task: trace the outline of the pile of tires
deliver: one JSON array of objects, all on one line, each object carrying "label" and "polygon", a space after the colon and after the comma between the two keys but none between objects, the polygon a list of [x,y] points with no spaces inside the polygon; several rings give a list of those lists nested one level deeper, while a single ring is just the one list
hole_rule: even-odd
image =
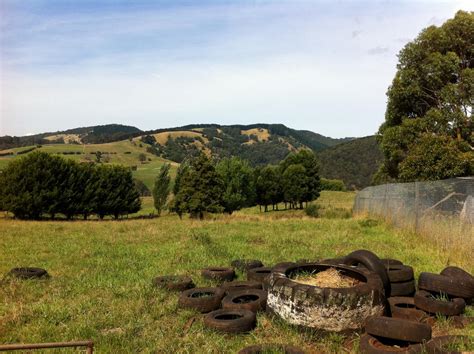
[{"label": "pile of tires", "polygon": [[[212,330],[225,333],[249,333],[257,326],[257,313],[264,312],[281,317],[287,322],[294,325],[332,332],[363,329],[364,333],[360,339],[360,353],[378,353],[395,352],[402,353],[441,352],[454,341],[466,342],[465,337],[457,336],[432,337],[432,326],[440,315],[464,320],[462,315],[467,304],[471,304],[474,296],[474,276],[458,267],[447,267],[439,274],[421,273],[416,287],[413,268],[395,259],[381,259],[368,250],[358,250],[344,257],[316,262],[301,260],[294,262],[281,262],[271,267],[265,267],[259,260],[236,260],[231,263],[232,267],[209,267],[201,270],[201,277],[216,285],[209,287],[196,287],[191,277],[171,275],[153,278],[153,286],[171,291],[179,291],[178,308],[190,309],[202,314],[203,325]],[[317,273],[334,267],[340,274],[359,280],[353,286],[339,288],[321,287],[295,282],[292,277],[300,272]],[[268,351],[291,353],[304,353],[300,348],[279,344],[267,344],[246,347],[239,353],[256,353]],[[247,280],[235,279],[244,274]]]}]

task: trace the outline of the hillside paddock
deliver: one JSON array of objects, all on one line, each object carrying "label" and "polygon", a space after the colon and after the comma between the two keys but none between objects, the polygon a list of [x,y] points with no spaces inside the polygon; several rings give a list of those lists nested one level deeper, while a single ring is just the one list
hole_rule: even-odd
[{"label": "hillside paddock", "polygon": [[[261,213],[255,207],[230,215],[215,215],[202,222],[170,215],[148,220],[98,221],[18,221],[6,218],[0,218],[0,274],[5,275],[12,267],[35,266],[47,269],[52,278],[36,281],[21,281],[4,278],[0,287],[0,343],[45,342],[93,339],[98,353],[156,352],[213,353],[234,353],[247,345],[273,342],[297,345],[313,353],[357,352],[358,335],[344,336],[339,334],[323,335],[295,328],[259,313],[257,329],[246,335],[223,335],[204,328],[201,315],[177,308],[177,295],[153,288],[150,281],[157,275],[186,274],[192,277],[197,286],[213,285],[200,277],[200,269],[209,266],[227,266],[235,258],[256,258],[269,265],[288,260],[340,257],[356,249],[367,248],[382,257],[399,259],[415,268],[416,276],[422,271],[439,272],[449,263],[474,272],[474,259],[438,247],[427,238],[392,228],[383,222],[371,219],[349,217],[354,193],[324,192],[317,203],[321,205],[320,218],[309,218],[301,211],[280,211]],[[456,330],[446,319],[439,319],[434,334],[459,333],[474,335],[474,327]],[[470,306],[467,313],[473,316],[474,310]],[[150,199],[145,204],[151,209]]]}]

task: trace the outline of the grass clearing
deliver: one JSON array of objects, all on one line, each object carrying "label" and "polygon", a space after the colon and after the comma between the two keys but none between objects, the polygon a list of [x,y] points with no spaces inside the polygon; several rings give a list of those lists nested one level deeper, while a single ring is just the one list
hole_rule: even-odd
[{"label": "grass clearing", "polygon": [[[383,222],[349,218],[308,218],[302,210],[258,213],[258,208],[251,208],[230,215],[213,215],[203,222],[168,214],[156,219],[142,220],[71,222],[0,220],[0,274],[5,274],[15,266],[36,266],[46,268],[51,275],[49,280],[31,281],[5,280],[0,288],[0,343],[64,341],[87,339],[94,340],[98,352],[174,352],[187,353],[224,352],[234,353],[246,345],[275,342],[296,345],[315,353],[337,353],[357,347],[358,337],[333,334],[325,336],[311,331],[297,329],[280,320],[259,313],[257,329],[246,335],[224,335],[205,329],[200,315],[188,329],[187,324],[197,313],[177,309],[177,295],[151,287],[152,278],[159,275],[177,274],[190,275],[198,286],[209,286],[215,283],[200,277],[200,269],[210,266],[228,266],[233,259],[242,258],[261,259],[266,266],[289,260],[338,257],[360,248],[370,249],[382,257],[399,259],[415,268],[416,276],[422,271],[439,272],[448,264],[460,266],[470,272],[474,272],[474,259],[459,257],[439,248],[428,239],[421,238],[412,233],[392,228]],[[334,205],[350,207],[351,193],[343,194],[324,192],[318,202],[325,206]],[[474,326],[461,330],[448,326],[438,331],[442,333],[474,335]],[[243,273],[238,272],[239,280],[244,279]],[[472,306],[466,311],[473,313]]]}]

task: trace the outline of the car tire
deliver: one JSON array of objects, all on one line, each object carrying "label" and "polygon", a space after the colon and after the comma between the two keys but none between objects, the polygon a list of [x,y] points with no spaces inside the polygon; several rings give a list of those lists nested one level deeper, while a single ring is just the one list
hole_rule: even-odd
[{"label": "car tire", "polygon": [[466,306],[466,301],[462,298],[454,298],[449,301],[444,301],[435,299],[432,294],[426,291],[420,290],[415,294],[414,299],[415,304],[418,308],[431,314],[439,314],[447,316],[454,316],[459,315],[463,313]]},{"label": "car tire", "polygon": [[396,340],[405,341],[413,343],[422,343],[431,339],[432,330],[430,326],[426,324],[418,322],[403,319],[380,316],[376,316],[368,319],[365,325],[365,329],[367,333],[373,336]]},{"label": "car tire", "polygon": [[232,281],[235,277],[235,272],[232,268],[224,267],[209,267],[202,270],[201,273],[202,276],[207,279],[221,281]]},{"label": "car tire", "polygon": [[215,330],[222,332],[231,333],[243,333],[248,332],[255,328],[256,324],[256,315],[254,312],[247,310],[237,310],[221,309],[208,313],[204,318],[204,325],[209,328]]},{"label": "car tire", "polygon": [[223,298],[222,303],[222,309],[244,309],[249,310],[253,312],[264,311],[266,307],[267,299],[267,292],[263,290],[253,289],[249,289],[247,290],[243,290],[230,294]]},{"label": "car tire", "polygon": [[164,289],[171,291],[182,291],[196,287],[195,285],[190,277],[177,275],[169,275],[167,276],[161,276],[154,278],[152,283],[156,287]]},{"label": "car tire", "polygon": [[411,354],[422,353],[422,345],[418,344],[400,343],[396,343],[399,345],[388,345],[381,342],[381,340],[375,337],[368,334],[365,334],[360,337],[360,341],[359,348],[361,354],[379,354],[390,353],[407,354]]},{"label": "car tire", "polygon": [[360,264],[364,265],[367,269],[376,273],[381,279],[387,296],[390,296],[390,282],[388,277],[387,270],[383,263],[381,261],[379,257],[373,253],[367,250],[357,250],[344,257],[344,263],[347,265],[355,265]]},{"label": "car tire", "polygon": [[432,273],[422,272],[419,277],[418,285],[420,290],[426,290],[431,292],[444,293],[453,297],[458,297],[466,299],[470,299],[474,297],[474,283],[468,279],[463,277],[450,277],[452,276],[434,274]]},{"label": "car tire", "polygon": [[188,309],[192,309],[204,313],[211,312],[221,307],[221,301],[224,296],[224,290],[220,288],[193,288],[195,289],[184,290],[180,295],[178,301],[178,307]]},{"label": "car tire", "polygon": [[19,268],[14,268],[9,271],[8,275],[9,275],[16,278],[23,279],[31,279],[44,278],[49,277],[49,276],[48,272],[44,269],[35,267],[17,267]]}]

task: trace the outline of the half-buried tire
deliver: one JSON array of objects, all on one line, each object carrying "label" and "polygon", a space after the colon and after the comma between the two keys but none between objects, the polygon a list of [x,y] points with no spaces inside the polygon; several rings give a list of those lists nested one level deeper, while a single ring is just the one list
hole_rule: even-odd
[{"label": "half-buried tire", "polygon": [[232,267],[237,269],[241,271],[247,271],[247,270],[264,266],[262,262],[260,260],[242,259],[232,260],[231,265]]},{"label": "half-buried tire", "polygon": [[361,354],[379,354],[388,353],[409,354],[422,353],[423,348],[421,344],[412,344],[405,342],[398,342],[375,337],[368,334],[365,334],[360,337],[360,344],[359,348]]},{"label": "half-buried tire", "polygon": [[[367,317],[374,315],[381,315],[384,311],[384,305],[385,301],[383,285],[378,275],[365,269],[346,266],[335,266],[327,264],[311,263],[313,264],[295,264],[276,272],[272,272],[269,279],[267,306],[268,311],[277,315],[292,324],[328,331],[342,331],[360,329]],[[299,273],[314,274],[331,268],[335,268],[340,274],[356,280],[360,282],[352,287],[339,288],[323,287],[302,284],[295,281],[291,278]]]},{"label": "half-buried tire", "polygon": [[161,276],[154,278],[152,283],[156,287],[164,289],[171,291],[183,291],[189,289],[196,287],[195,286],[191,278],[186,276],[174,275],[170,275],[166,276]]},{"label": "half-buried tire", "polygon": [[205,326],[211,329],[223,332],[230,333],[241,333],[248,332],[255,328],[256,324],[256,315],[254,312],[247,310],[239,310],[221,309],[209,313],[205,316],[204,321]]},{"label": "half-buried tire", "polygon": [[302,349],[292,346],[279,344],[264,344],[262,345],[255,345],[244,348],[239,351],[238,354],[258,354],[271,353],[292,354],[306,354]]},{"label": "half-buried tire", "polygon": [[49,275],[45,269],[33,267],[18,267],[20,268],[15,268],[11,269],[8,275],[14,277],[21,279],[27,279],[44,278],[49,277]]}]

